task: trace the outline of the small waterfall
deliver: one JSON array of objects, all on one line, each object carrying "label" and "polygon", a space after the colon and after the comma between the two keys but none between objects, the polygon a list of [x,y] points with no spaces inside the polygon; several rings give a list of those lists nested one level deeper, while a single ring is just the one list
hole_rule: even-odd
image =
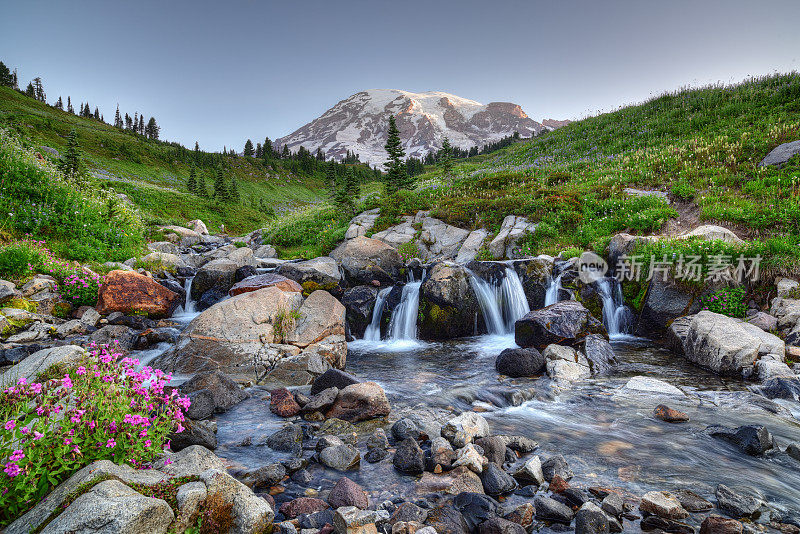
[{"label": "small waterfall", "polygon": [[378,292],[374,309],[373,309],[371,321],[365,331],[364,340],[373,341],[380,341],[381,333],[380,322],[382,318],[386,301],[392,289],[391,286],[382,289]]},{"label": "small waterfall", "polygon": [[185,279],[184,285],[184,289],[186,293],[184,304],[178,308],[173,316],[173,319],[184,320],[190,320],[200,314],[196,309],[196,302],[192,298],[191,293],[193,277],[189,277]]},{"label": "small waterfall", "polygon": [[516,272],[512,268],[507,267],[501,280],[491,283],[484,280],[469,271],[471,285],[476,295],[489,334],[498,335],[514,333],[514,325],[517,320],[530,311],[529,305],[521,282]]},{"label": "small waterfall", "polygon": [[610,336],[620,336],[628,333],[632,323],[633,315],[631,311],[624,303],[624,297],[622,293],[621,287],[617,280],[613,278],[606,277],[601,279],[596,282],[596,286],[603,301],[603,322]]},{"label": "small waterfall", "polygon": [[402,290],[400,303],[394,311],[388,328],[387,337],[389,341],[404,341],[417,339],[417,326],[420,288],[422,281],[414,281],[413,273],[409,272],[409,282],[404,286]]},{"label": "small waterfall", "polygon": [[546,290],[544,306],[548,306],[559,302],[559,296],[562,289],[561,281],[563,273],[554,278],[551,278],[548,286]]}]

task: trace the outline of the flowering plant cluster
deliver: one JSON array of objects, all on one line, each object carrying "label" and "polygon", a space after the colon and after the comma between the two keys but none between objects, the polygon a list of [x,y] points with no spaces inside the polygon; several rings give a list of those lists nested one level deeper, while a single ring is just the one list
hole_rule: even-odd
[{"label": "flowering plant cluster", "polygon": [[168,434],[183,431],[184,414],[190,404],[188,397],[179,397],[175,390],[166,391],[171,376],[158,369],[147,367],[137,371],[138,360],[122,356],[116,349],[108,346],[92,346],[76,368],[63,372],[63,376],[40,382],[28,382],[23,377],[0,393],[0,526],[5,525],[26,511],[43,498],[57,485],[82,467],[98,460],[105,459],[143,469],[169,446]]},{"label": "flowering plant cluster", "polygon": [[97,302],[100,285],[102,284],[102,277],[95,273],[73,273],[62,280],[59,285],[61,296],[68,302],[76,307],[85,305],[90,306],[94,306]]},{"label": "flowering plant cluster", "polygon": [[747,308],[745,300],[745,289],[742,287],[734,287],[732,288],[724,288],[718,291],[713,292],[702,298],[702,309],[734,317],[740,318],[744,317]]}]

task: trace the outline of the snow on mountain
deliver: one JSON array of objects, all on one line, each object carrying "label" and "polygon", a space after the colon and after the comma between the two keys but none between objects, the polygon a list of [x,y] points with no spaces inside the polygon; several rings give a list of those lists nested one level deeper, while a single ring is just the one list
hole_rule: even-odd
[{"label": "snow on mountain", "polygon": [[316,119],[290,134],[275,141],[275,146],[280,150],[285,144],[294,153],[301,145],[313,153],[320,149],[329,157],[342,159],[348,150],[359,154],[362,161],[375,165],[382,165],[386,159],[384,148],[387,136],[388,116],[394,113],[406,155],[420,158],[440,148],[444,137],[448,137],[452,145],[465,149],[490,143],[517,132],[524,138],[549,128],[529,118],[517,104],[502,102],[493,102],[485,105],[478,102],[442,92],[415,93],[392,89],[373,89],[357,93],[340,102]]}]

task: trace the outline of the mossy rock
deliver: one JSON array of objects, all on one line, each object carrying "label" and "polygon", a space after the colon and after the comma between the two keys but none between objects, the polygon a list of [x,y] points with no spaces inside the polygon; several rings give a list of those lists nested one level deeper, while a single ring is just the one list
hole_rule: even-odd
[{"label": "mossy rock", "polygon": [[67,318],[72,310],[72,306],[66,302],[59,302],[55,304],[52,313],[52,315],[59,318]]},{"label": "mossy rock", "polygon": [[424,339],[448,339],[467,336],[473,334],[474,317],[472,313],[466,313],[462,310],[452,306],[442,306],[432,303],[426,303],[426,305],[420,307],[419,328],[420,337]]},{"label": "mossy rock", "polygon": [[641,310],[647,286],[638,281],[628,281],[621,284],[622,291],[626,304],[638,314]]},{"label": "mossy rock", "polygon": [[35,303],[23,298],[13,298],[3,304],[2,307],[7,308],[11,308],[20,309],[28,312],[35,313],[37,309],[37,305]]},{"label": "mossy rock", "polygon": [[4,316],[0,316],[0,337],[6,338],[26,328],[33,320],[28,319],[15,319]]}]

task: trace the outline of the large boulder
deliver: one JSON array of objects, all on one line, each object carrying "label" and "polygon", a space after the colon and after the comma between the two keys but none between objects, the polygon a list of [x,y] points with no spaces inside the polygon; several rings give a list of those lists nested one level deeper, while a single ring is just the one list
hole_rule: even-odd
[{"label": "large boulder", "polygon": [[186,267],[185,263],[179,255],[157,251],[154,251],[142,257],[142,262],[155,266],[150,270],[157,271],[166,271],[173,272],[179,268]]},{"label": "large boulder", "polygon": [[210,395],[211,399],[211,410],[216,413],[223,413],[245,399],[250,395],[235,382],[223,373],[217,372],[203,372],[197,374],[180,386],[181,391],[192,398],[195,394],[203,392],[203,396]]},{"label": "large boulder", "polygon": [[717,240],[732,244],[741,244],[745,242],[738,237],[735,233],[728,229],[717,225],[703,225],[681,235],[682,238],[698,238],[702,240]]},{"label": "large boulder", "polygon": [[175,517],[170,505],[162,499],[144,496],[118,480],[106,480],[96,485],[75,499],[67,508],[45,527],[44,532],[112,532],[136,534],[145,533],[159,534],[167,531]]},{"label": "large boulder", "polygon": [[231,532],[248,534],[265,531],[272,522],[275,515],[273,510],[269,503],[263,498],[254,494],[248,487],[226,473],[215,469],[210,469],[200,475],[201,480],[205,483],[209,497],[231,507],[231,513],[233,517],[234,527]]},{"label": "large boulder", "polygon": [[99,290],[96,310],[104,316],[113,312],[121,312],[126,314],[137,313],[145,313],[149,316],[155,318],[169,317],[181,302],[180,296],[154,281],[153,279],[130,271],[115,270],[107,274]]},{"label": "large boulder", "polygon": [[338,246],[330,255],[343,269],[346,277],[351,284],[370,284],[373,280],[377,280],[383,284],[391,284],[402,279],[405,271],[404,262],[398,251],[394,248],[378,240],[364,237],[356,237]]},{"label": "large boulder", "polygon": [[589,334],[598,334],[607,338],[607,332],[601,322],[594,318],[582,304],[576,301],[562,301],[545,308],[529,312],[515,323],[515,342],[522,347],[534,347],[541,350],[552,344],[578,345]]},{"label": "large boulder", "polygon": [[438,219],[426,216],[421,219],[421,233],[417,244],[419,251],[419,257],[424,261],[429,261],[449,259],[454,259],[465,241],[470,234],[470,230],[465,230],[445,223]]},{"label": "large boulder", "polygon": [[275,286],[279,289],[286,292],[297,292],[302,293],[303,289],[297,282],[279,274],[271,273],[267,273],[248,277],[236,283],[228,292],[230,296],[235,296],[242,293],[251,292],[268,287]]},{"label": "large boulder", "polygon": [[201,241],[201,235],[196,231],[180,226],[164,226],[159,228],[165,235],[165,240],[176,243],[183,247],[188,247],[198,243]]},{"label": "large boulder", "polygon": [[297,314],[303,302],[302,296],[295,292],[285,292],[274,286],[252,292],[244,293],[218,303],[206,310],[193,320],[180,336],[176,348],[152,362],[157,367],[175,372],[188,373],[219,370],[231,375],[253,379],[256,373],[260,374],[268,363],[260,360],[270,344],[280,342],[282,335],[290,335],[291,314]]},{"label": "large boulder", "polygon": [[191,295],[194,300],[199,300],[205,292],[214,289],[223,294],[227,293],[236,282],[235,276],[236,270],[240,267],[235,261],[225,258],[219,258],[209,262],[199,269],[192,282],[191,291]]},{"label": "large boulder", "polygon": [[376,301],[378,291],[376,287],[362,285],[350,288],[345,291],[340,302],[346,307],[346,318],[351,334],[356,337],[361,338],[371,321],[373,311]]},{"label": "large boulder", "polygon": [[484,229],[478,229],[471,232],[462,243],[454,260],[457,264],[467,264],[476,259],[477,255],[488,236],[488,231]]},{"label": "large boulder", "polygon": [[496,360],[495,367],[498,373],[514,378],[521,377],[527,377],[541,374],[545,366],[546,361],[544,356],[540,352],[534,348],[510,348],[502,351]]},{"label": "large boulder", "polygon": [[420,337],[424,339],[446,339],[471,335],[474,333],[475,318],[478,313],[478,305],[476,296],[470,284],[468,271],[462,266],[449,262],[434,264],[429,276],[421,285],[419,309],[420,314],[419,329]]},{"label": "large boulder", "polygon": [[782,341],[774,335],[764,332],[754,325],[723,315],[708,311],[703,311],[693,316],[686,338],[683,343],[684,356],[690,361],[719,374],[740,376],[745,372],[748,376],[753,370],[753,365],[760,357],[771,354],[779,361],[784,361],[785,347]]},{"label": "large boulder", "polygon": [[[329,336],[344,335],[345,307],[327,291],[317,290],[310,294],[299,309],[295,329],[288,335],[284,336],[286,342],[304,348],[314,343],[318,343]],[[330,362],[337,367],[343,367],[345,362]]]},{"label": "large boulder", "polygon": [[390,405],[383,389],[376,382],[363,382],[347,386],[340,390],[333,405],[325,415],[329,418],[336,418],[351,422],[355,422],[390,415]]},{"label": "large boulder", "polygon": [[536,228],[536,224],[530,222],[523,217],[511,215],[507,215],[503,221],[500,230],[493,240],[489,243],[489,250],[495,259],[512,258],[518,257],[517,252],[515,248],[518,242],[525,234],[534,232]]},{"label": "large boulder", "polygon": [[301,284],[308,282],[312,282],[323,289],[332,289],[337,286],[342,277],[336,261],[330,257],[318,257],[306,261],[291,263],[284,263],[278,269],[277,273],[293,280]]},{"label": "large boulder", "polygon": [[525,295],[531,308],[536,309],[544,307],[546,294],[547,290],[550,285],[554,267],[554,262],[552,257],[541,255],[534,258],[519,260],[512,262],[512,267],[519,277],[522,284]]},{"label": "large boulder", "polygon": [[397,248],[413,240],[417,234],[417,229],[414,225],[414,217],[408,216],[404,216],[403,221],[399,224],[388,228],[380,232],[377,232],[372,235],[372,239],[380,241],[392,247]]},{"label": "large boulder", "polygon": [[345,235],[346,240],[364,236],[371,230],[379,216],[380,208],[374,208],[374,209],[363,212],[355,217],[351,220],[347,231]]},{"label": "large boulder", "polygon": [[664,281],[662,277],[656,275],[649,283],[643,304],[637,329],[637,334],[646,335],[661,334],[676,318],[686,315],[697,313],[700,309],[700,298],[696,293],[679,286],[672,280]]},{"label": "large boulder", "polygon": [[791,159],[791,158],[800,153],[800,140],[784,143],[776,147],[767,154],[758,165],[760,167],[772,165],[780,167]]},{"label": "large boulder", "polygon": [[24,378],[29,383],[34,381],[52,366],[57,365],[63,368],[68,368],[75,365],[85,357],[85,349],[75,345],[66,345],[58,347],[40,350],[28,356],[12,367],[6,368],[0,376],[0,387],[7,387]]}]

